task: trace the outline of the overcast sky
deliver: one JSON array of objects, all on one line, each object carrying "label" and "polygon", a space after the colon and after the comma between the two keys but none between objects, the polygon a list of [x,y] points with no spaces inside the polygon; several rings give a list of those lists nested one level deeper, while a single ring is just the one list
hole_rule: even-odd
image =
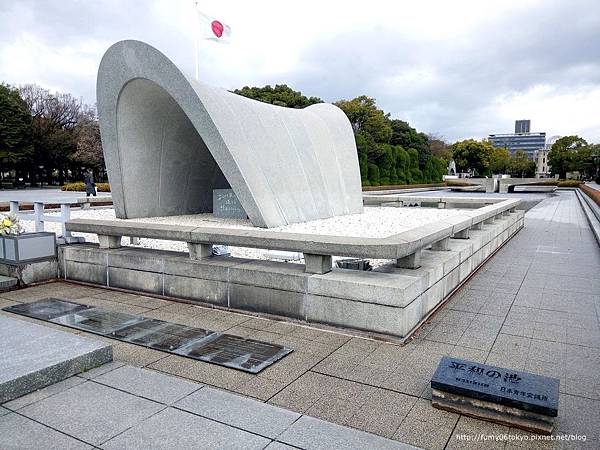
[{"label": "overcast sky", "polygon": [[[550,135],[578,134],[593,142],[600,142],[600,0],[513,0],[483,1],[443,0],[381,1],[281,0],[265,1],[201,0],[202,10],[231,26],[233,38],[228,46],[204,40],[200,50],[200,80],[226,88],[285,83],[307,95],[318,96],[330,102],[365,94],[376,98],[379,105],[394,117],[406,120],[421,131],[436,134],[450,140],[485,137],[490,133],[513,132],[515,119],[531,118],[533,131],[545,131]],[[196,21],[192,0],[0,0],[0,80],[15,85],[36,83],[52,90],[67,92],[95,104],[96,71],[103,52],[117,40],[134,39],[145,41],[162,51],[184,71],[193,74]]]}]

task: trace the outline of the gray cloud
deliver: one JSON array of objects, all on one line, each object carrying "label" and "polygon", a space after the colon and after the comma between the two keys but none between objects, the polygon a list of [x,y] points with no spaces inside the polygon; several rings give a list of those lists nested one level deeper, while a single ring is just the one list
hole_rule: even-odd
[{"label": "gray cloud", "polygon": [[[409,117],[418,128],[456,138],[468,136],[483,136],[489,132],[511,132],[512,123],[497,123],[497,117],[488,115],[495,99],[500,96],[524,93],[538,85],[550,85],[558,94],[580,87],[589,89],[600,88],[600,4],[594,1],[572,1],[552,4],[548,3],[519,15],[491,18],[475,30],[465,39],[440,43],[407,40],[393,30],[357,34],[352,32],[337,36],[308,50],[302,59],[311,68],[322,68],[290,75],[302,89],[330,100],[364,94],[376,97],[380,105],[398,117]],[[436,76],[434,83],[414,83],[400,84],[393,90],[386,89],[382,80],[413,71],[423,66],[431,68]],[[600,139],[600,122],[594,137]]]},{"label": "gray cloud", "polygon": [[[551,133],[582,132],[589,140],[600,141],[600,119],[581,125],[563,109],[577,110],[578,104],[564,104],[569,95],[584,99],[587,92],[600,94],[600,6],[597,0],[574,0],[567,2],[555,0],[542,3],[484,19],[466,35],[459,33],[456,39],[416,39],[403,32],[403,27],[412,17],[405,17],[394,27],[355,29],[324,36],[299,54],[299,65],[282,74],[255,73],[250,70],[221,76],[229,89],[248,84],[286,83],[308,95],[317,95],[330,102],[363,94],[377,98],[379,105],[394,116],[408,120],[421,131],[438,133],[449,139],[484,137],[489,133],[511,131],[512,121],[530,114],[534,129]],[[25,1],[7,3],[0,11],[0,50],[23,32],[31,33],[50,47],[77,46],[89,40],[100,44],[89,57],[98,61],[105,47],[120,39],[133,38],[144,40],[157,47],[190,73],[194,68],[186,35],[179,32],[179,25],[162,19],[147,1],[98,0],[94,1]],[[13,83],[38,82],[62,87],[90,102],[94,101],[95,77],[73,75],[52,67],[42,79],[5,80]],[[505,99],[508,103],[528,94],[541,85],[546,89],[544,117],[557,129],[540,130],[545,121],[526,112],[509,119],[498,110],[499,101]],[[551,123],[547,117],[551,108],[556,108]],[[11,71],[0,67],[0,79]],[[460,30],[462,23],[455,20],[452,26]],[[424,21],[424,29],[432,25]],[[485,1],[476,6],[485,8]]]}]

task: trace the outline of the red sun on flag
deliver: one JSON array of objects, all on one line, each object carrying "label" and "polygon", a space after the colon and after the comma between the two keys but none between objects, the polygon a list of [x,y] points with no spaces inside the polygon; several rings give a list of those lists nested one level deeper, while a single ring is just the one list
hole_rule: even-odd
[{"label": "red sun on flag", "polygon": [[215,20],[211,22],[211,28],[214,34],[217,38],[221,38],[223,34],[224,30],[224,25],[220,22],[216,20]]}]

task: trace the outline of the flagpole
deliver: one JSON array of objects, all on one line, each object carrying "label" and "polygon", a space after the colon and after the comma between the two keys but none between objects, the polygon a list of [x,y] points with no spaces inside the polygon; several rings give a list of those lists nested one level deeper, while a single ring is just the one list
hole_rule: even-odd
[{"label": "flagpole", "polygon": [[198,82],[199,80],[199,39],[200,41],[199,33],[199,29],[200,25],[198,15],[198,0],[194,1],[194,5],[196,21],[196,29],[194,34],[195,40],[195,77]]}]

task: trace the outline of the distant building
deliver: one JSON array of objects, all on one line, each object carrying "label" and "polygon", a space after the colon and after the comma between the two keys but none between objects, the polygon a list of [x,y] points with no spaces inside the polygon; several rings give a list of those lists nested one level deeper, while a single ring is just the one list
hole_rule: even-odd
[{"label": "distant building", "polygon": [[547,139],[545,147],[535,152],[534,156],[534,160],[536,164],[536,178],[545,178],[550,177],[551,173],[551,168],[548,163],[548,155],[551,149],[553,144],[562,137],[557,135],[551,137]]},{"label": "distant building", "polygon": [[545,148],[536,151],[534,155],[534,160],[536,164],[536,175],[535,173],[536,178],[545,178],[549,177],[550,173],[550,168],[548,164],[548,156],[549,150]]},{"label": "distant building", "polygon": [[529,133],[530,131],[530,120],[516,120],[515,123],[515,133]]},{"label": "distant building", "polygon": [[524,151],[530,159],[533,159],[537,150],[544,149],[546,145],[546,132],[540,132],[534,133],[530,132],[530,120],[517,120],[515,123],[515,133],[503,134],[490,134],[488,139],[494,147],[507,148],[512,155],[520,150]]}]

